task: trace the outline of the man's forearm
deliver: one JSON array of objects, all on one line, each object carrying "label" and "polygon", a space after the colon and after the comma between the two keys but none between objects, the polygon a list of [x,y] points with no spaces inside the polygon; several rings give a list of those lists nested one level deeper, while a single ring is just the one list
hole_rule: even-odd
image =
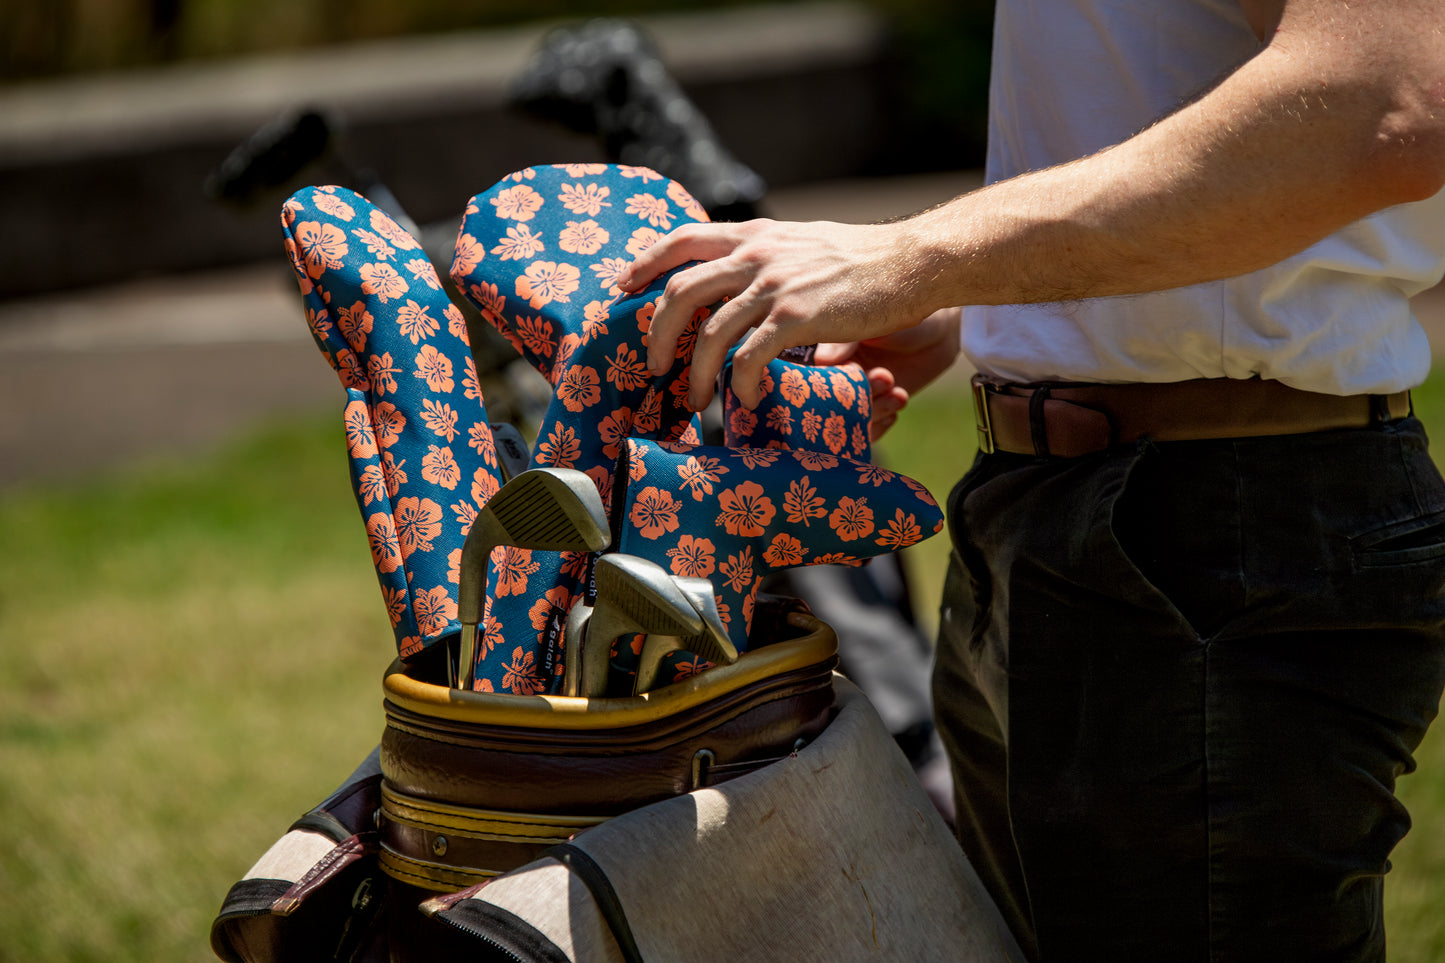
[{"label": "man's forearm", "polygon": [[1393,204],[1429,197],[1445,182],[1445,39],[1436,5],[1406,3],[1382,13],[1405,22],[1385,25],[1289,12],[1271,45],[1204,96],[1115,148],[1068,164],[1005,181],[899,224],[901,249],[909,252],[910,288],[928,297],[924,305],[1034,302],[1145,292],[1236,275],[1277,263],[1352,221]]}]

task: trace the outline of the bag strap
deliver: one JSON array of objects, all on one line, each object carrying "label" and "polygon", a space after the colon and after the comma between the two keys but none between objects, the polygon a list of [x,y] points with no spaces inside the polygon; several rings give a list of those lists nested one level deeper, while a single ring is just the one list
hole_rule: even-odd
[{"label": "bag strap", "polygon": [[553,858],[562,864],[584,884],[592,895],[603,918],[611,931],[624,958],[629,963],[644,963],[621,903],[604,870],[584,851],[570,843],[562,843],[545,850],[541,855]]}]

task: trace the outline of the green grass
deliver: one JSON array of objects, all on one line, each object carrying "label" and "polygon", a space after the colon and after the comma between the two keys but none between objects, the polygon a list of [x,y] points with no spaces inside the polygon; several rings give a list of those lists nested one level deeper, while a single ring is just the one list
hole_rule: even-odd
[{"label": "green grass", "polygon": [[0,640],[0,913],[0,961],[207,960],[207,926],[227,888],[295,817],[321,799],[375,743],[382,727],[377,684],[392,647],[362,531],[348,488],[335,412],[275,430],[195,463],[162,464],[82,487],[14,493],[0,500]]},{"label": "green grass", "polygon": [[[79,485],[39,487],[0,495],[0,848],[0,962],[210,960],[208,924],[227,889],[296,816],[322,798],[376,742],[382,725],[378,679],[393,649],[360,522],[347,485],[337,411],[302,417],[195,460],[154,463]],[[1445,832],[1445,737],[1438,728],[1420,749],[1420,773],[1402,780],[1400,793],[1415,815],[1416,830],[1402,843],[1386,890],[1393,960],[1411,962],[1445,959]],[[941,499],[972,456],[973,436],[965,394],[941,389],[916,400],[885,445],[887,462],[925,482]],[[917,548],[910,559],[927,617],[935,603],[948,546],[938,537]],[[1421,415],[1445,437],[1445,379],[1438,378],[1418,396]]]}]

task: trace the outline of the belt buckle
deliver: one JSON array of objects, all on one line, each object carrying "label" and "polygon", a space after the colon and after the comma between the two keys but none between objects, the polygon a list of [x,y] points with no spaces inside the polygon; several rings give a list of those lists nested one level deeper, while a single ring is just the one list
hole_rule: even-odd
[{"label": "belt buckle", "polygon": [[984,454],[992,454],[996,451],[988,405],[988,395],[990,391],[997,391],[996,386],[991,385],[978,375],[971,380],[972,397],[978,440],[979,451]]}]

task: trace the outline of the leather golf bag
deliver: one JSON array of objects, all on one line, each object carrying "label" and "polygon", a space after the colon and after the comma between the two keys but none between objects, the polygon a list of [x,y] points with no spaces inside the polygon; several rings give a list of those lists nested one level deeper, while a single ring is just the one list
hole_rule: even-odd
[{"label": "leather golf bag", "polygon": [[334,826],[325,805],[302,819],[232,891],[212,930],[212,946],[224,961],[485,961],[572,963],[742,959],[1022,961],[1022,952],[866,697],[832,671],[833,633],[808,615],[786,616],[792,637],[758,649],[654,698],[590,700],[550,696],[528,700],[478,693],[457,700],[455,690],[417,679],[398,661],[385,677],[387,727],[379,752],[333,796],[355,813],[374,804],[374,815]]}]

